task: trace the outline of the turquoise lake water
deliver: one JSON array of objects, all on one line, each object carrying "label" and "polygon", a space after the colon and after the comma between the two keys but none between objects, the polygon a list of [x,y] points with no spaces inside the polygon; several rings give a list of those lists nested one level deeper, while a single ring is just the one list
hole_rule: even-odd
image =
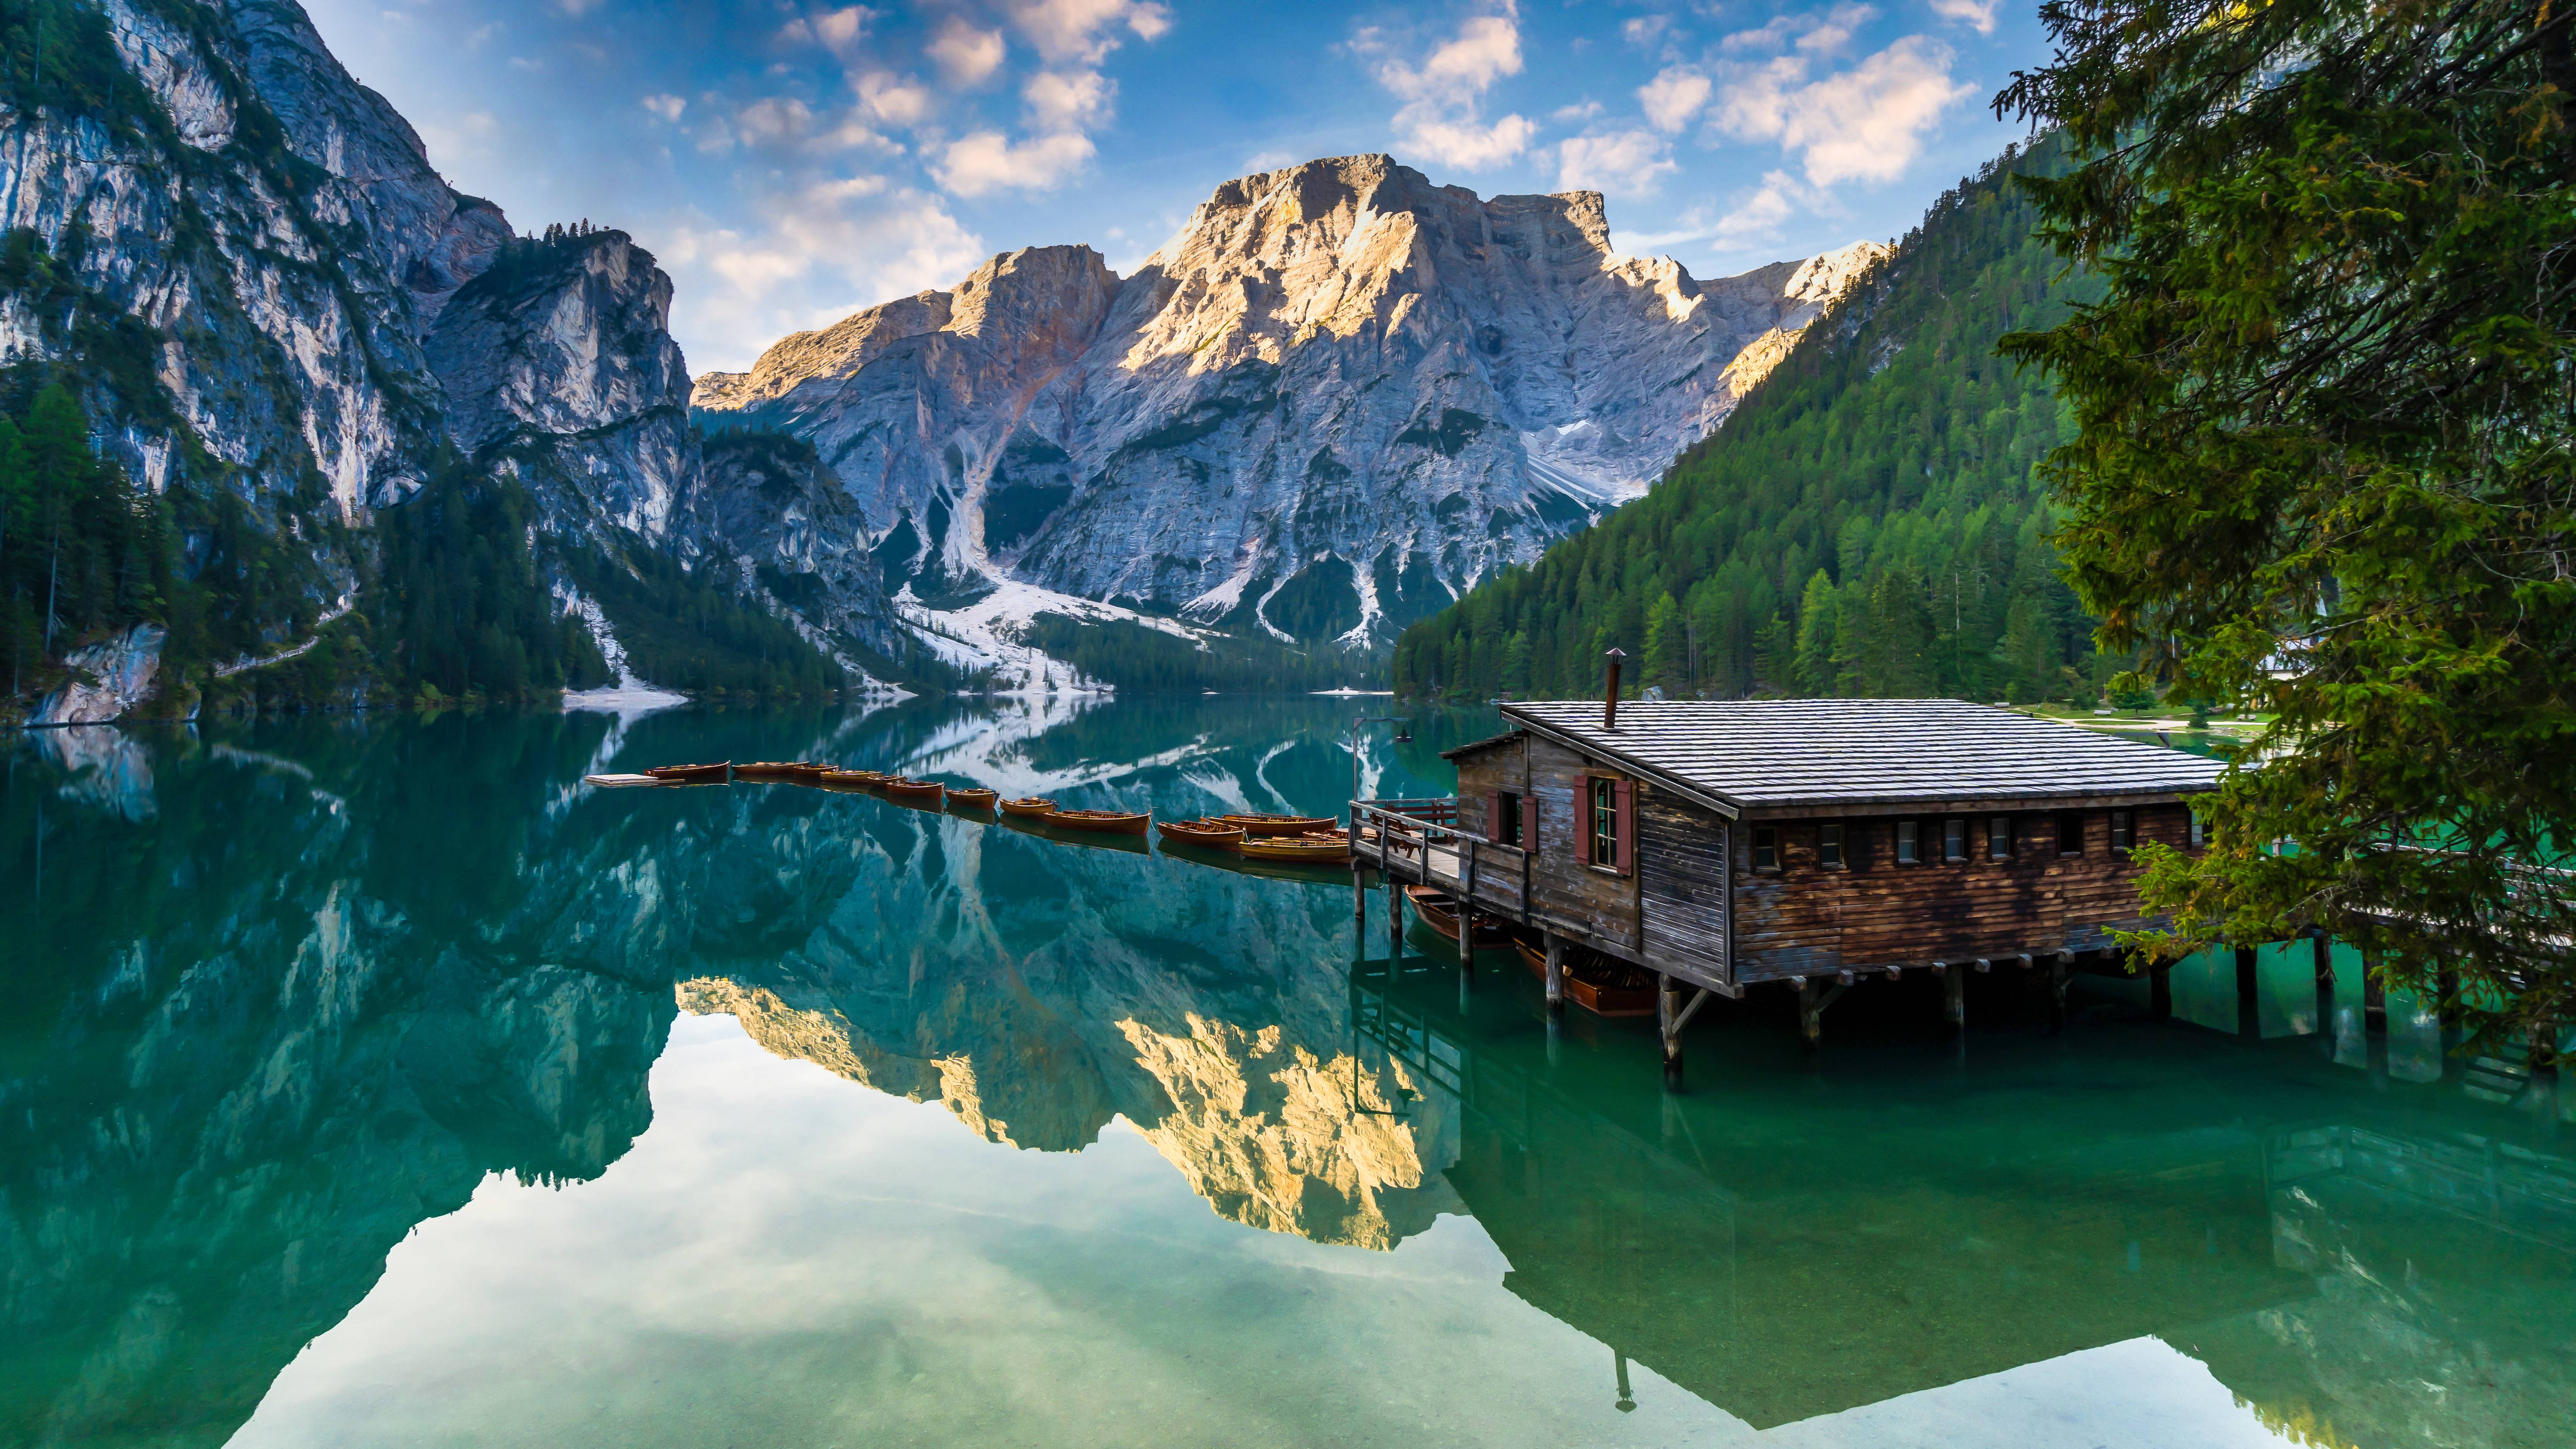
[{"label": "turquoise lake water", "polygon": [[[2384,1037],[2362,1031],[2353,962],[2321,1003],[2305,947],[2266,953],[2257,1015],[2240,1019],[2231,961],[2178,968],[2173,1021],[2149,1020],[2143,982],[2082,977],[2063,1033],[2012,972],[1972,980],[1966,1038],[1942,1038],[1933,981],[1855,987],[1807,1056],[1785,997],[1713,1006],[1688,1031],[1688,1092],[1663,1093],[1651,1023],[1545,1019],[1538,982],[1498,955],[1464,983],[1443,941],[1419,935],[1390,963],[1381,895],[1356,932],[1347,875],[1268,876],[791,785],[599,791],[584,773],[704,759],[819,758],[1172,817],[1235,809],[1336,810],[1352,793],[1349,720],[1388,701],[1210,699],[883,709],[299,720],[153,732],[80,729],[0,743],[0,1445],[1010,1445],[2565,1446],[2576,1430],[2576,1132],[2509,1078],[2443,1051],[2439,1026],[2399,997]],[[1441,749],[1493,731],[1490,713],[1417,714],[1409,744],[1372,725],[1357,760],[1366,795],[1447,794]]]}]

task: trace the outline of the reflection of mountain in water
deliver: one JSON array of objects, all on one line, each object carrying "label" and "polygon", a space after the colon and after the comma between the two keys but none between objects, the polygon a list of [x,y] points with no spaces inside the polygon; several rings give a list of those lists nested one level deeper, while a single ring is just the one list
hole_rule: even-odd
[{"label": "reflection of mountain in water", "polygon": [[[1347,890],[1258,881],[1162,856],[1079,848],[991,824],[789,786],[599,793],[571,785],[584,770],[697,758],[814,756],[1170,814],[1226,807],[1325,809],[1350,789],[1338,704],[1181,701],[1015,707],[997,722],[926,706],[852,716],[719,713],[282,728],[217,742],[84,736],[79,750],[17,759],[0,812],[0,867],[42,889],[0,897],[0,932],[32,946],[0,966],[0,1440],[222,1440],[297,1350],[370,1290],[393,1243],[496,1172],[573,1181],[599,1175],[648,1123],[645,1077],[674,1007],[734,1014],[768,1050],[949,1111],[993,1143],[1069,1152],[1126,1118],[1229,1220],[1328,1242],[1390,1249],[1443,1213],[1472,1213],[1510,1262],[1509,1291],[1758,1426],[1800,1419],[2149,1333],[2194,1353],[2271,1420],[2344,1444],[2564,1442],[2576,1169],[2491,1116],[2455,1122],[2401,1087],[2381,1102],[2347,1095],[2323,1063],[2180,1028],[2088,1026],[2081,1061],[2037,1040],[1981,1036],[1972,1069],[1899,1052],[1813,1076],[1784,1067],[1760,1026],[1697,1049],[1715,1065],[1690,1099],[1660,1097],[1645,1037],[1611,1029],[1552,1064],[1518,978],[1484,988],[1465,1019],[1445,968],[1390,988],[1374,967],[1353,975]],[[1476,722],[1452,720],[1365,767],[1411,793]]]}]

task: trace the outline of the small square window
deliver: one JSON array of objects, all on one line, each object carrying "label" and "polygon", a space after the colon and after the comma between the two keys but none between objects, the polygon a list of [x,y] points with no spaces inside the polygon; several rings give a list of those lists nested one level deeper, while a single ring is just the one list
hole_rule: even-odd
[{"label": "small square window", "polygon": [[1840,822],[1829,822],[1820,825],[1818,856],[1818,864],[1825,869],[1842,869],[1846,867],[1845,848],[1845,826]]},{"label": "small square window", "polygon": [[2207,842],[2206,826],[2203,818],[2195,808],[2189,814],[2189,846],[2195,850],[2205,848]]},{"label": "small square window", "polygon": [[1908,819],[1895,822],[1894,860],[1897,865],[1913,865],[1921,863],[1920,844],[1920,822]]},{"label": "small square window", "polygon": [[2110,844],[2113,851],[2125,852],[2131,850],[2134,844],[2134,812],[2126,809],[2115,809],[2110,812]]},{"label": "small square window", "polygon": [[1999,815],[1990,818],[1987,824],[1987,853],[1990,860],[2003,861],[2014,858],[2012,817]]},{"label": "small square window", "polygon": [[1943,857],[1946,863],[1960,863],[1968,860],[1968,822],[1963,818],[1948,818],[1943,823]]},{"label": "small square window", "polygon": [[1752,833],[1753,868],[1758,871],[1776,871],[1780,869],[1780,859],[1777,829],[1769,827],[1756,827]]},{"label": "small square window", "polygon": [[2057,852],[2060,857],[2074,857],[2083,855],[2085,848],[2085,814],[2080,811],[2061,811],[2056,818]]}]

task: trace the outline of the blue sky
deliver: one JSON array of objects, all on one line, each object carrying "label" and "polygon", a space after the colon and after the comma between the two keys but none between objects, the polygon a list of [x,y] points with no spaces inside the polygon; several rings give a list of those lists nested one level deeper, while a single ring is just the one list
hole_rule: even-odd
[{"label": "blue sky", "polygon": [[2034,13],[2007,0],[1876,0],[1872,3],[1513,1],[1403,5],[1230,6],[1177,0],[967,0],[925,5],[736,0],[654,5],[627,0],[306,0],[340,60],[410,117],[452,185],[499,202],[523,232],[584,217],[631,231],[675,278],[674,328],[694,371],[741,368],[775,338],[923,288],[951,286],[991,253],[1040,243],[1087,243],[1130,272],[1223,180],[1308,158],[1376,150],[1479,194],[1603,190],[1621,250],[1674,256],[1703,278],[1906,230],[1934,196],[2020,134],[1985,109],[2012,69],[2044,58]]}]

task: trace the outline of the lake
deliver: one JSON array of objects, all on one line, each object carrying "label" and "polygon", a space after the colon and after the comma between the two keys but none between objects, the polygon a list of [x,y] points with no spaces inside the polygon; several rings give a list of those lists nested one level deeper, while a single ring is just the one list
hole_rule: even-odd
[{"label": "lake", "polygon": [[[7,741],[0,834],[0,1443],[39,1445],[1783,1445],[1796,1446],[2563,1445],[2576,1440],[2576,1142],[2398,997],[2384,1038],[2361,1031],[2356,970],[2321,1004],[2304,949],[2265,952],[2259,1020],[2239,1021],[2232,962],[2178,968],[2174,1020],[2150,1020],[2143,981],[2081,977],[2062,1033],[2008,971],[1972,980],[1968,1035],[1943,1039],[1931,980],[1856,987],[1808,1056],[1786,997],[1713,1004],[1688,1030],[1688,1091],[1664,1093],[1651,1022],[1546,1019],[1538,981],[1499,955],[1463,982],[1447,942],[1418,933],[1389,961],[1381,894],[1356,930],[1347,874],[1270,875],[788,784],[601,791],[583,774],[697,760],[824,759],[1171,817],[1240,809],[1334,812],[1352,795],[1351,720],[1388,700],[1214,698],[556,716],[319,717],[160,731],[64,730]],[[1370,724],[1355,762],[1367,796],[1448,794],[1444,749],[1494,731],[1491,713],[1416,713],[1410,742]]]}]

